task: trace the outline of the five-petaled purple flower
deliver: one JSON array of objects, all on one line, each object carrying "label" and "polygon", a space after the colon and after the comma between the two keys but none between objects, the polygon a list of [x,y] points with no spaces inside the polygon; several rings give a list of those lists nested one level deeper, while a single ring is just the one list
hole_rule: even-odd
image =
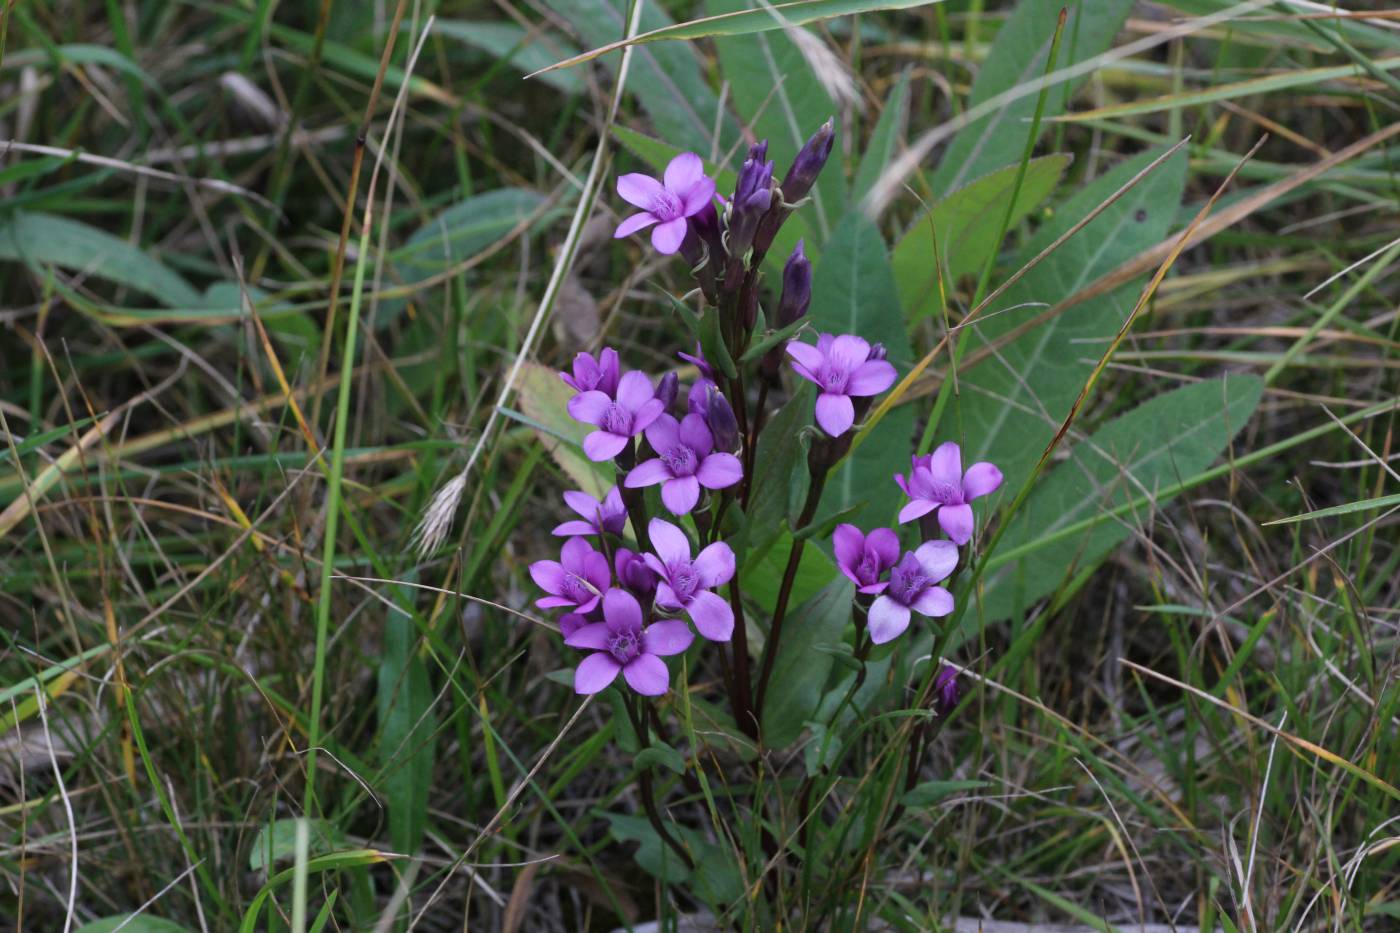
[{"label": "five-petaled purple flower", "polygon": [[874,396],[888,389],[895,382],[896,372],[892,365],[883,359],[871,359],[871,346],[865,339],[854,335],[835,336],[820,333],[816,347],[795,340],[788,343],[785,350],[793,359],[793,368],[801,376],[816,384],[820,391],[815,407],[816,421],[829,436],[838,437],[851,428],[855,418],[853,396]]},{"label": "five-petaled purple flower", "polygon": [[908,478],[896,474],[895,480],[911,500],[899,513],[899,522],[904,523],[920,517],[936,509],[939,524],[952,541],[959,545],[966,544],[970,539],[975,524],[970,501],[999,489],[1003,479],[1001,471],[989,462],[976,462],[963,473],[961,466],[961,452],[958,444],[950,441],[941,445],[931,454],[912,458],[912,469]]},{"label": "five-petaled purple flower", "polygon": [[681,653],[689,647],[694,636],[684,622],[677,620],[663,620],[644,627],[643,611],[636,598],[626,590],[614,588],[607,591],[603,599],[604,621],[578,627],[566,640],[567,645],[595,652],[582,660],[575,672],[575,691],[584,695],[597,693],[609,686],[621,671],[628,685],[639,694],[657,696],[664,694],[669,686],[669,672],[662,657]]},{"label": "five-petaled purple flower", "polygon": [[899,543],[897,535],[889,528],[876,528],[867,535],[854,525],[843,523],[837,527],[833,535],[833,543],[838,569],[856,584],[860,593],[875,594],[882,592],[890,584],[880,578],[899,560]]},{"label": "five-petaled purple flower", "polygon": [[588,541],[581,537],[569,538],[561,550],[560,561],[546,560],[537,561],[530,566],[529,571],[536,584],[549,595],[536,600],[538,608],[572,607],[576,612],[587,613],[597,605],[602,593],[608,590],[611,583],[611,573],[606,555],[594,549]]},{"label": "five-petaled purple flower", "polygon": [[662,414],[646,428],[647,441],[658,456],[639,464],[629,472],[624,482],[629,489],[662,483],[661,497],[665,505],[674,515],[688,514],[697,504],[701,487],[712,489],[725,488],[741,481],[743,473],[740,461],[732,454],[714,451],[713,436],[703,417],[697,414],[688,414],[679,423],[673,416]]},{"label": "five-petaled purple flower", "polygon": [[586,352],[579,352],[574,359],[571,373],[560,372],[561,379],[577,392],[600,391],[610,397],[616,396],[620,375],[620,364],[617,351],[610,347],[604,347],[596,357]]},{"label": "five-petaled purple flower", "polygon": [[594,425],[599,429],[584,437],[583,448],[585,453],[592,461],[605,461],[618,455],[628,444],[631,438],[650,426],[664,412],[664,403],[656,397],[651,381],[643,373],[634,370],[623,374],[618,382],[615,398],[609,397],[604,391],[594,390],[578,393],[568,402],[568,411],[576,420]]},{"label": "five-petaled purple flower", "polygon": [[715,542],[707,546],[692,561],[690,542],[680,528],[659,518],[652,518],[649,524],[649,537],[655,553],[643,555],[648,564],[662,579],[658,586],[655,603],[662,608],[685,611],[701,635],[712,641],[727,641],[733,633],[734,615],[728,603],[711,589],[730,580],[735,572],[735,556],[729,545],[723,542]]},{"label": "five-petaled purple flower", "polygon": [[705,175],[703,163],[697,154],[686,152],[674,157],[666,168],[661,181],[640,173],[624,174],[617,179],[617,193],[627,202],[642,210],[627,218],[616,229],[615,238],[621,238],[657,223],[652,233],[652,245],[662,254],[673,254],[679,249],[687,231],[687,218],[698,213],[711,202],[715,192],[715,182]]},{"label": "five-petaled purple flower", "polygon": [[618,488],[614,486],[605,496],[601,502],[584,492],[571,490],[563,492],[563,497],[567,505],[582,518],[561,523],[553,529],[552,534],[562,536],[599,535],[605,532],[621,535],[626,522],[627,513]]},{"label": "five-petaled purple flower", "polygon": [[958,558],[957,548],[951,541],[939,540],[925,543],[913,552],[907,552],[890,571],[889,585],[871,606],[868,615],[868,630],[873,644],[883,644],[899,636],[909,625],[912,611],[931,617],[945,616],[953,612],[954,602],[951,593],[936,584],[946,579],[956,566]]}]

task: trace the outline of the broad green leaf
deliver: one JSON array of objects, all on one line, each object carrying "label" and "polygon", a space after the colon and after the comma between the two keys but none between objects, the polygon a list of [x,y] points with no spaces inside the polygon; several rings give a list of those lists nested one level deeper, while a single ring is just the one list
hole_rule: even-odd
[{"label": "broad green leaf", "polygon": [[[310,858],[306,864],[306,873],[311,874],[377,864],[399,856],[371,849],[356,849]],[[293,865],[269,879],[253,898],[243,916],[239,929],[241,933],[252,933],[259,928],[258,921],[264,906],[276,888],[293,879],[295,869]]]},{"label": "broad green leaf", "polygon": [[[792,538],[784,523],[778,536],[763,553],[755,553],[742,565],[741,580],[745,597],[759,606],[770,615],[776,605],[778,591],[790,554]],[[799,563],[789,604],[790,608],[813,596],[836,577],[838,572],[833,562],[822,549],[826,542],[809,541],[804,547]]]},{"label": "broad green leaf", "polygon": [[[391,252],[390,258],[406,281],[420,281],[442,272],[477,255],[538,212],[545,201],[543,196],[527,189],[505,188],[474,195],[447,208],[412,234],[403,246]],[[534,223],[543,222],[541,216]]]},{"label": "broad green leaf", "polygon": [[[1234,375],[1190,384],[1162,394],[1121,415],[1072,448],[1069,458],[1041,479],[1007,529],[999,547],[1008,549],[1032,546],[1038,538],[1200,472],[1212,464],[1251,416],[1262,396],[1262,382],[1254,376]],[[987,621],[1008,617],[1016,609],[1052,592],[1071,575],[1091,568],[1151,518],[1145,513],[1100,523],[1076,541],[1061,541],[999,566],[994,556],[984,580],[986,594],[981,608]]]},{"label": "broad green leaf", "polygon": [[782,748],[796,740],[821,703],[824,687],[834,660],[830,654],[815,650],[817,645],[839,643],[851,616],[853,585],[843,577],[835,575],[824,589],[807,601],[792,607],[785,621],[784,636],[780,644],[764,703],[762,730],[765,747]]},{"label": "broad green leaf", "polygon": [[[1002,245],[995,241],[1002,224],[1018,170],[1014,164],[977,179],[945,197],[914,222],[892,252],[892,264],[904,314],[914,320],[941,311],[934,243],[934,227],[937,232],[937,255],[943,262],[944,288],[951,291],[962,277],[979,274],[988,258]],[[1010,221],[1013,226],[1051,195],[1072,160],[1069,155],[1055,154],[1030,161]]]},{"label": "broad green leaf", "polygon": [[[751,129],[755,138],[769,140],[768,157],[776,162],[774,173],[780,180],[804,142],[839,110],[794,42],[782,31],[733,36],[716,40],[723,77],[729,83],[735,109]],[[846,202],[845,185],[840,165],[841,142],[838,138],[831,158],[810,193],[811,203],[804,209],[819,240],[825,240],[842,214]],[[746,10],[751,0],[707,0],[706,11],[715,15]]]},{"label": "broad green leaf", "polygon": [[75,933],[115,933],[119,928],[122,933],[188,933],[188,928],[169,920],[153,915],[145,913],[134,915],[127,913],[98,919],[77,928]]},{"label": "broad green leaf", "polygon": [[675,748],[655,741],[653,744],[637,753],[634,759],[634,765],[639,771],[650,768],[663,767],[668,769],[677,774],[683,774],[685,770],[685,758]]},{"label": "broad green leaf", "polygon": [[[1062,69],[1107,51],[1134,4],[1134,0],[1022,0],[998,34],[974,81],[968,103],[969,109],[1004,92],[1042,77],[1062,6],[1070,11],[1055,69]],[[1030,123],[1036,108],[1037,94],[1029,94],[998,108],[960,130],[949,144],[932,179],[933,192],[942,196],[966,184],[972,178],[1020,161],[1025,150]],[[1048,117],[1062,113],[1077,81],[1050,88],[1046,98],[1044,115]]]},{"label": "broad green leaf", "polygon": [[590,462],[582,452],[582,440],[593,427],[579,423],[568,415],[567,404],[573,393],[554,370],[536,363],[526,362],[522,366],[517,383],[517,393],[522,412],[536,423],[535,433],[559,466],[581,490],[599,499],[616,483],[610,464],[598,465]]},{"label": "broad green leaf", "polygon": [[69,218],[41,213],[17,213],[0,220],[0,259],[55,266],[129,287],[151,296],[170,307],[193,306],[201,303],[201,295],[181,277],[138,247],[99,229]]},{"label": "broad green leaf", "polygon": [[731,543],[741,564],[761,559],[783,531],[783,521],[787,514],[790,482],[795,470],[807,471],[806,448],[797,437],[812,421],[814,400],[805,383],[798,385],[795,394],[764,424],[754,456],[753,474],[750,479],[750,494],[743,534]]},{"label": "broad green leaf", "polygon": [[[965,464],[989,459],[1004,471],[1007,490],[1018,490],[1066,415],[1107,343],[1126,318],[1141,290],[1141,279],[1074,306],[1021,334],[959,376],[962,438],[950,438],[946,429],[940,439],[963,439]],[[1181,197],[1187,159],[1181,150],[1105,210],[1009,289],[973,326],[967,352],[980,353],[1048,307],[1054,305],[1164,238]],[[1065,232],[1161,154],[1147,151],[1112,170],[1069,200],[1023,249],[1020,262],[1024,263]]]},{"label": "broad green leaf", "polygon": [[[434,27],[435,33],[463,42],[496,58],[507,61],[515,68],[527,74],[544,69],[559,58],[576,54],[576,50],[556,36],[539,30],[529,30],[516,23],[504,21],[479,21],[437,20]],[[584,89],[582,73],[556,70],[540,74],[540,79],[563,93],[572,95],[582,93]]]},{"label": "broad green leaf", "polygon": [[[294,856],[298,818],[277,819],[261,828],[249,854],[249,869],[255,871],[262,871]],[[324,854],[342,847],[344,843],[344,836],[336,826],[326,820],[312,820],[309,828],[310,852],[314,855]]]},{"label": "broad green leaf", "polygon": [[[808,318],[818,332],[860,335],[872,343],[883,342],[890,361],[902,376],[911,364],[910,346],[884,241],[875,225],[857,210],[851,210],[841,222],[814,271],[813,289],[814,299]],[[887,523],[894,515],[902,495],[892,476],[908,468],[914,416],[912,406],[899,406],[890,411],[849,458],[828,478],[817,520],[861,502],[866,506],[847,520],[863,528]]]},{"label": "broad green leaf", "polygon": [[909,76],[906,72],[895,84],[886,100],[863,156],[852,186],[851,199],[857,201],[867,193],[890,163],[904,129],[908,106]]},{"label": "broad green leaf", "polygon": [[[567,68],[627,46],[667,40],[694,39],[715,36],[734,36],[773,31],[789,26],[799,26],[834,18],[867,12],[908,9],[938,3],[942,0],[793,0],[789,2],[719,13],[640,34],[631,40],[617,40],[551,66],[555,69]],[[845,32],[839,25],[832,28],[833,32]]]},{"label": "broad green leaf", "polygon": [[418,630],[411,618],[391,612],[386,618],[382,658],[378,670],[377,709],[380,732],[379,749],[385,775],[381,782],[387,807],[390,838],[395,851],[414,854],[420,848],[427,823],[428,799],[432,784],[436,742],[435,735],[437,718],[433,710],[434,693],[424,660],[417,650]]},{"label": "broad green leaf", "polygon": [[[731,115],[722,111],[718,97],[706,82],[701,63],[693,47],[682,43],[638,46],[631,60],[626,88],[646,110],[660,137],[703,156],[725,152],[738,138],[738,128]],[[567,20],[586,45],[599,46],[625,36],[630,0],[547,0],[549,6]],[[642,33],[674,25],[657,3],[642,3],[640,26]],[[620,57],[607,60],[606,66],[615,74]],[[716,140],[716,125],[721,129]]]},{"label": "broad green leaf", "polygon": [[911,789],[903,796],[902,801],[905,806],[916,809],[931,806],[956,793],[978,790],[992,786],[990,781],[970,780],[934,780],[922,782]]}]

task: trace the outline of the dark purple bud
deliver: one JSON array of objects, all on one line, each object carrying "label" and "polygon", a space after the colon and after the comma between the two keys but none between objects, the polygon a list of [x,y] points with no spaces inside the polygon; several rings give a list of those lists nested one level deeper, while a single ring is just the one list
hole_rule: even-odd
[{"label": "dark purple bud", "polygon": [[715,449],[731,453],[739,447],[739,431],[735,413],[723,393],[711,386],[707,394],[707,408],[705,417],[714,439]]},{"label": "dark purple bud", "polygon": [[708,411],[708,392],[715,387],[715,383],[707,378],[700,378],[693,383],[688,393],[687,402],[688,413],[707,417]]},{"label": "dark purple bud", "polygon": [[795,158],[788,172],[781,183],[782,197],[789,204],[794,204],[808,195],[830,154],[834,140],[834,128],[832,119],[828,119],[804,145]]},{"label": "dark purple bud", "polygon": [[740,170],[734,195],[730,203],[726,244],[728,253],[732,257],[741,257],[751,245],[760,220],[772,204],[773,174],[774,162],[766,160],[767,144],[766,140],[750,148],[749,155]]},{"label": "dark purple bud", "polygon": [[669,409],[677,397],[678,389],[678,375],[673,372],[667,372],[661,377],[656,388],[654,397],[663,403],[663,411]]},{"label": "dark purple bud", "polygon": [[697,341],[693,353],[680,352],[677,354],[679,358],[695,365],[701,376],[706,379],[713,380],[714,376],[713,370],[704,356],[701,344]]},{"label": "dark purple bud", "polygon": [[961,693],[957,677],[957,670],[950,665],[944,664],[936,675],[934,685],[934,706],[939,716],[948,716],[958,704]]},{"label": "dark purple bud", "polygon": [[887,357],[887,351],[882,343],[876,342],[871,347],[867,356],[867,361],[876,360],[885,360]]},{"label": "dark purple bud", "polygon": [[812,265],[805,255],[803,241],[799,240],[798,244],[784,266],[782,281],[782,291],[776,315],[776,325],[779,329],[789,326],[806,315],[811,302],[812,274]]},{"label": "dark purple bud", "polygon": [[657,586],[657,575],[645,562],[641,556],[625,548],[619,548],[615,557],[615,567],[619,584],[643,601],[649,601]]}]

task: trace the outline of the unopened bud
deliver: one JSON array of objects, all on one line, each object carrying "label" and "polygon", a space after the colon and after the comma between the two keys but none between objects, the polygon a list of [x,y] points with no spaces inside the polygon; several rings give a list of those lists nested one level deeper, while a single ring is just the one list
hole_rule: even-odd
[{"label": "unopened bud", "polygon": [[795,158],[781,185],[783,199],[790,204],[796,203],[808,194],[827,161],[834,143],[834,128],[832,119],[828,119],[804,145]]},{"label": "unopened bud", "polygon": [[789,326],[806,315],[811,302],[812,292],[812,265],[805,255],[803,241],[799,240],[793,252],[785,264],[782,277],[782,292],[776,314],[776,326],[780,329]]},{"label": "unopened bud", "polygon": [[739,445],[739,432],[736,417],[732,407],[722,392],[712,386],[708,393],[706,419],[714,439],[715,449],[732,453]]},{"label": "unopened bud", "polygon": [[741,257],[751,246],[760,220],[772,204],[773,173],[774,163],[766,158],[767,140],[751,147],[748,157],[740,170],[733,198],[730,205],[727,232],[727,249],[730,257]]},{"label": "unopened bud", "polygon": [[678,375],[673,372],[667,372],[660,378],[654,394],[657,399],[661,400],[665,409],[669,410],[677,397],[678,389]]},{"label": "unopened bud", "polygon": [[934,706],[939,716],[946,717],[955,709],[959,701],[961,692],[956,669],[945,663],[936,675],[934,683]]}]

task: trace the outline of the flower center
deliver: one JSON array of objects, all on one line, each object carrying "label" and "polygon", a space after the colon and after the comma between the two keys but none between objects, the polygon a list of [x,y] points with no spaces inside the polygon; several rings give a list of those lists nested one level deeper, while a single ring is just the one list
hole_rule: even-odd
[{"label": "flower center", "polygon": [[953,505],[962,504],[962,495],[960,485],[942,481],[934,480],[931,485],[934,500],[944,504]]},{"label": "flower center", "polygon": [[654,194],[650,211],[655,216],[663,222],[672,220],[682,215],[683,211],[683,205],[679,197],[667,189],[663,189]]},{"label": "flower center", "polygon": [[891,568],[889,594],[897,601],[905,605],[912,604],[929,584],[929,578],[923,573],[921,568],[901,565]]},{"label": "flower center", "polygon": [[640,633],[635,631],[615,632],[607,642],[609,653],[620,663],[626,663],[637,657],[641,653],[640,642]]},{"label": "flower center", "polygon": [[690,447],[682,444],[671,448],[660,455],[673,476],[678,477],[690,476],[694,474],[698,466],[696,454]]},{"label": "flower center", "polygon": [[862,586],[874,585],[878,580],[880,569],[878,559],[873,553],[866,552],[855,569],[855,573]]},{"label": "flower center", "polygon": [[850,374],[838,366],[828,364],[820,374],[820,382],[822,387],[827,393],[838,394],[845,394]]},{"label": "flower center", "polygon": [[631,436],[632,432],[632,416],[630,412],[617,402],[613,402],[609,406],[603,418],[602,428],[609,433],[626,437]]},{"label": "flower center", "polygon": [[669,581],[672,589],[681,601],[688,601],[698,588],[699,584],[699,578],[691,562],[685,561],[673,564],[668,567]]},{"label": "flower center", "polygon": [[577,574],[570,572],[565,574],[563,584],[564,595],[578,604],[586,602],[594,595],[590,584],[582,577]]}]

